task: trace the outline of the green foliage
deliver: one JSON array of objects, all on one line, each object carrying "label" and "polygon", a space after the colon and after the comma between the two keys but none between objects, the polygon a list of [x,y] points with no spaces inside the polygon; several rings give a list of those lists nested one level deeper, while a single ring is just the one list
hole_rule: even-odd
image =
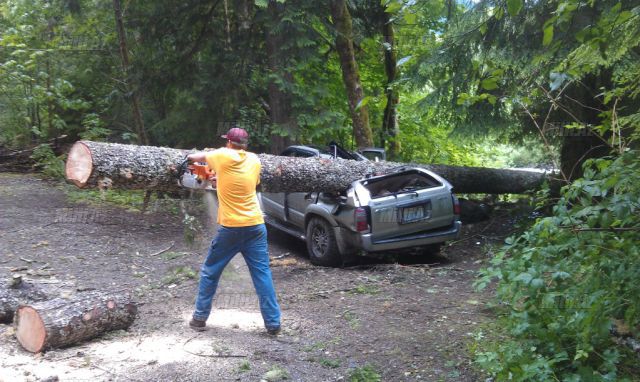
[{"label": "green foliage", "polygon": [[376,370],[373,366],[367,364],[367,365],[353,369],[349,374],[348,379],[349,382],[381,382],[381,376]]},{"label": "green foliage", "polygon": [[243,373],[251,370],[251,365],[249,361],[245,360],[238,366],[238,371],[241,373]]},{"label": "green foliage", "polygon": [[183,236],[186,243],[193,246],[196,242],[196,240],[202,231],[203,229],[202,225],[196,217],[185,212],[183,219]]},{"label": "green foliage", "polygon": [[167,260],[168,261],[177,259],[185,256],[188,253],[183,252],[179,252],[169,251],[164,253],[163,252],[160,256],[163,260]]},{"label": "green foliage", "polygon": [[54,179],[64,179],[65,174],[64,167],[64,161],[62,157],[56,156],[50,146],[46,144],[41,144],[35,148],[31,156],[31,157],[36,163],[35,165],[46,177]]},{"label": "green foliage", "polygon": [[[426,90],[422,104],[436,109],[438,118],[435,122],[465,136],[495,136],[503,143],[506,138],[515,142],[535,131],[544,140],[555,144],[566,142],[568,149],[576,139],[565,139],[566,135],[554,133],[550,126],[555,123],[564,126],[573,124],[596,126],[593,130],[611,148],[621,153],[620,136],[628,138],[639,120],[637,91],[640,77],[631,75],[640,73],[636,50],[640,41],[640,8],[634,1],[610,1],[584,2],[577,0],[561,0],[538,2],[482,0],[464,7],[464,11],[450,12],[452,18],[433,48],[414,53],[415,60],[408,71],[412,83]],[[569,170],[575,165],[570,154],[562,157]],[[581,154],[594,155],[593,151]]]},{"label": "green foliage", "polygon": [[82,121],[82,125],[84,129],[79,135],[80,138],[84,140],[101,141],[108,137],[112,133],[111,130],[105,127],[104,121],[101,120],[98,114],[94,113],[87,113]]},{"label": "green foliage", "polygon": [[534,381],[562,380],[573,381],[585,380],[594,381],[621,380],[638,370],[632,366],[636,357],[630,350],[617,344],[611,334],[612,320],[620,320],[630,327],[635,336],[640,335],[640,311],[637,304],[640,299],[640,216],[640,162],[637,151],[628,151],[616,158],[605,158],[589,161],[585,167],[584,177],[565,187],[552,215],[538,220],[530,229],[520,236],[508,239],[507,244],[482,273],[477,285],[482,288],[497,279],[497,297],[504,307],[501,321],[509,340],[493,343],[493,347],[477,353],[476,360],[484,369],[501,380]]},{"label": "green foliage", "polygon": [[84,0],[75,2],[84,12],[74,13],[57,2],[45,2],[34,0],[10,0],[0,4],[0,97],[0,140],[11,146],[22,147],[65,134],[74,138],[85,129],[90,131],[86,136],[90,138],[106,136],[105,132],[97,130],[96,122],[109,108],[105,102],[113,88],[105,79],[111,77],[112,60],[103,55],[102,44],[109,41],[109,35],[105,30],[105,23],[112,24],[110,20],[104,17],[104,6],[98,1]]},{"label": "green foliage", "polygon": [[278,381],[287,380],[290,378],[289,372],[285,369],[279,366],[275,365],[261,377],[263,379],[269,382],[274,382]]},{"label": "green foliage", "polygon": [[330,368],[334,369],[340,367],[341,363],[340,360],[336,359],[332,359],[322,358],[318,362],[324,367]]},{"label": "green foliage", "polygon": [[197,274],[191,267],[187,266],[180,266],[170,271],[162,280],[162,285],[178,284],[184,281],[191,279],[197,279]]},{"label": "green foliage", "polygon": [[78,189],[74,186],[68,185],[65,189],[66,197],[72,202],[79,202],[97,205],[101,205],[105,203],[115,206],[125,208],[132,211],[141,211],[143,204],[145,192],[140,190],[117,190],[113,189],[103,190],[82,190]]},{"label": "green foliage", "polygon": [[374,285],[360,284],[353,288],[353,290],[349,293],[356,294],[365,294],[374,295],[380,293],[380,290]]}]

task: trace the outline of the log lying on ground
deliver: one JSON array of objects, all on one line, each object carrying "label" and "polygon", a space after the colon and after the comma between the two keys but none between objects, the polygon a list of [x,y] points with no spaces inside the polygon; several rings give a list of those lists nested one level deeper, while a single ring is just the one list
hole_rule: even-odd
[{"label": "log lying on ground", "polygon": [[[307,192],[316,191],[333,192],[345,190],[354,181],[367,176],[386,173],[399,167],[408,166],[419,167],[431,170],[448,180],[454,187],[454,191],[460,193],[490,193],[494,194],[515,193],[522,193],[539,188],[547,177],[544,173],[532,171],[437,165],[358,161],[338,159],[334,160],[317,158],[294,158],[260,154],[259,157],[262,164],[261,181],[262,192]],[[176,177],[176,170],[188,151],[168,148],[79,141],[71,148],[66,165],[66,178],[79,187],[89,187],[155,190],[172,192],[180,190]]]},{"label": "log lying on ground", "polygon": [[14,314],[19,305],[24,304],[32,303],[45,300],[51,296],[39,287],[31,283],[23,281],[19,278],[15,278],[7,283],[0,284],[0,323],[11,323],[13,320]]},{"label": "log lying on ground", "polygon": [[137,307],[132,301],[130,295],[120,292],[104,292],[92,291],[77,295],[71,299],[57,298],[28,305],[21,305],[16,312],[16,336],[20,344],[28,351],[37,353],[47,349],[68,346],[99,336],[109,331],[128,328],[133,322],[137,313]]},{"label": "log lying on ground", "polygon": [[32,157],[36,149],[41,145],[48,145],[57,156],[61,154],[66,144],[71,143],[66,141],[67,135],[62,135],[60,136],[49,140],[38,145],[20,150],[14,150],[0,144],[0,171],[13,172],[27,172],[32,171],[38,167],[37,163]]}]

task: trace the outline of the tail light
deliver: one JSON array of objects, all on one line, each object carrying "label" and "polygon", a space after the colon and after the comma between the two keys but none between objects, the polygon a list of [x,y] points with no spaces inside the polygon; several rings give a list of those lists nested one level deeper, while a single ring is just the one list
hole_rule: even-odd
[{"label": "tail light", "polygon": [[454,215],[460,216],[461,212],[461,209],[460,204],[458,198],[454,195],[452,194],[453,205],[453,209]]},{"label": "tail light", "polygon": [[366,209],[362,207],[355,208],[354,215],[355,227],[358,232],[362,232],[370,230],[369,229]]}]

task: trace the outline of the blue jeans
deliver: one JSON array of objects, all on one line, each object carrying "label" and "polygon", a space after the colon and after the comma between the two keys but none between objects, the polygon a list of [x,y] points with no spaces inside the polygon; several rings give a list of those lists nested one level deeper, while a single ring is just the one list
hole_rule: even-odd
[{"label": "blue jeans", "polygon": [[194,319],[206,321],[212,309],[212,303],[222,272],[231,259],[239,252],[241,252],[249,269],[251,277],[259,299],[259,303],[265,327],[269,329],[280,327],[280,308],[277,301],[269,263],[266,228],[264,224],[245,227],[228,227],[220,226],[217,235],[213,240],[206,259],[201,269],[198,295],[196,301],[196,308],[193,315]]}]

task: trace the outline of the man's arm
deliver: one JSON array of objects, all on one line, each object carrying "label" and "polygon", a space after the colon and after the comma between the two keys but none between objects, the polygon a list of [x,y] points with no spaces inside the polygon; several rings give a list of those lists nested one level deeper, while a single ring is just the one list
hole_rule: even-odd
[{"label": "man's arm", "polygon": [[187,158],[190,162],[206,162],[206,155],[209,153],[202,151],[204,152],[199,152],[193,153],[188,155]]}]

